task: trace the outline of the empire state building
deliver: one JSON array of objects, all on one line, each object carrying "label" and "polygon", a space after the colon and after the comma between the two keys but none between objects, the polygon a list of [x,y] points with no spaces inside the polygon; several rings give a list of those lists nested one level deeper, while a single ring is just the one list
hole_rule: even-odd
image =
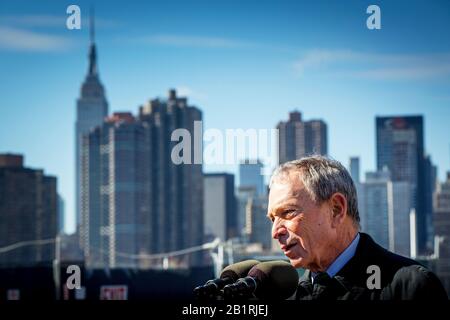
[{"label": "empire state building", "polygon": [[83,157],[82,150],[82,141],[83,135],[87,134],[93,128],[102,124],[108,113],[108,103],[105,96],[105,90],[99,78],[97,62],[97,57],[95,41],[94,20],[91,15],[90,24],[90,34],[89,63],[88,71],[85,79],[81,87],[80,96],[77,100],[77,110],[75,143],[76,147],[76,220],[77,229],[79,229],[81,221],[81,213],[82,173],[82,161]]}]

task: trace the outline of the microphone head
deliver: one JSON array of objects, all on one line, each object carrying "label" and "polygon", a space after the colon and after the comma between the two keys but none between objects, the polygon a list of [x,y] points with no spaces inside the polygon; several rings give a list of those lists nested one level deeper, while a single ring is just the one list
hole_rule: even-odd
[{"label": "microphone head", "polygon": [[261,262],[257,260],[246,260],[238,263],[232,264],[223,269],[223,270],[220,276],[221,279],[226,278],[228,277],[233,279],[233,282],[237,281],[240,278],[247,276],[248,272],[255,266]]},{"label": "microphone head", "polygon": [[257,280],[258,284],[255,294],[256,297],[261,299],[284,300],[292,296],[297,289],[299,277],[296,270],[289,262],[281,261],[270,261],[261,263],[255,266],[248,272],[248,276],[252,277]]},{"label": "microphone head", "polygon": [[254,260],[247,260],[227,266],[222,272],[219,279],[208,280],[205,285],[199,286],[194,289],[194,293],[196,297],[200,298],[204,298],[213,295],[217,295],[221,289],[225,286],[234,282],[241,278],[245,277],[251,268],[260,263],[260,261]]}]

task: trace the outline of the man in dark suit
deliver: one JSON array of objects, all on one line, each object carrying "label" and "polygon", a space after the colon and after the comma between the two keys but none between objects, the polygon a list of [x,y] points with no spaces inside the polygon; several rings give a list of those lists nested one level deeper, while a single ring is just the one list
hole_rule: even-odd
[{"label": "man in dark suit", "polygon": [[392,253],[376,244],[369,235],[359,232],[359,217],[356,190],[348,171],[338,162],[322,156],[312,156],[289,162],[282,165],[274,172],[270,184],[268,216],[273,222],[272,231],[273,238],[278,240],[281,249],[294,267],[307,269],[299,284],[295,298],[302,300],[336,300],[340,299],[351,300],[369,299],[374,300],[400,300],[423,299],[446,300],[447,295],[441,283],[435,275],[415,261]]}]

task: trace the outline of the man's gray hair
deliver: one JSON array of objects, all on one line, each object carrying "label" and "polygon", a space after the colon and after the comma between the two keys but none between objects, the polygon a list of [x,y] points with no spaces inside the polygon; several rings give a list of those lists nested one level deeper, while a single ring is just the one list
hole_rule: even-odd
[{"label": "man's gray hair", "polygon": [[348,214],[353,220],[356,226],[359,226],[360,219],[359,214],[356,188],[352,179],[346,168],[339,162],[324,156],[316,155],[302,158],[298,160],[287,162],[279,166],[274,172],[270,181],[269,188],[271,188],[275,180],[285,177],[293,171],[299,172],[299,176],[305,188],[314,202],[319,203],[330,199],[333,194],[337,192],[341,193],[347,198]]}]

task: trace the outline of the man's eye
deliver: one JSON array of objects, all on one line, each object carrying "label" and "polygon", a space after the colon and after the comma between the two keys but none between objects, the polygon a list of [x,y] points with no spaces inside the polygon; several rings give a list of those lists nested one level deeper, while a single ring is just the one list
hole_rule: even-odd
[{"label": "man's eye", "polygon": [[285,217],[289,218],[295,216],[296,212],[295,210],[289,210],[284,213]]}]

